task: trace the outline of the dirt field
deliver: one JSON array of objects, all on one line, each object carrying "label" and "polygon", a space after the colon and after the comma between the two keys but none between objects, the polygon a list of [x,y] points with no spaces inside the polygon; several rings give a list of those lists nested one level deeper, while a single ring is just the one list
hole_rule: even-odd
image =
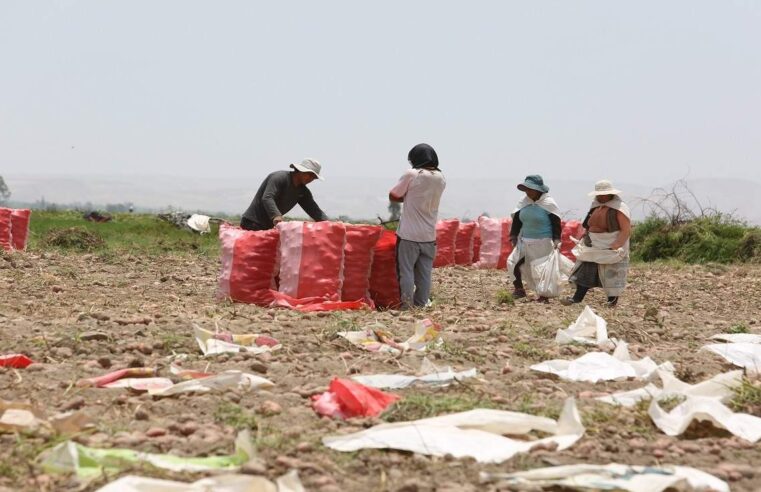
[{"label": "dirt field", "polygon": [[[652,425],[644,407],[623,410],[593,400],[597,394],[644,386],[638,381],[590,384],[569,383],[528,370],[530,364],[553,358],[575,358],[590,348],[555,345],[554,334],[577,317],[582,308],[520,300],[513,305],[496,305],[495,294],[504,284],[505,272],[452,268],[435,271],[435,306],[420,313],[370,312],[308,314],[215,301],[218,262],[207,258],[166,256],[155,259],[31,253],[0,257],[0,333],[3,353],[23,352],[37,362],[25,370],[0,369],[0,398],[37,402],[51,413],[81,407],[94,417],[97,429],[78,435],[75,440],[94,447],[121,447],[195,457],[232,453],[236,426],[254,425],[261,461],[246,468],[273,478],[295,466],[307,490],[338,491],[497,490],[496,485],[479,485],[479,471],[514,471],[550,465],[580,463],[679,464],[693,466],[729,480],[733,490],[761,490],[761,444],[753,445],[705,425],[692,428],[680,438],[667,437]],[[317,417],[309,405],[309,396],[324,388],[333,376],[397,372],[413,374],[422,359],[419,355],[390,356],[363,352],[334,337],[335,332],[380,320],[403,339],[411,332],[413,320],[430,316],[444,325],[444,347],[432,352],[434,362],[459,369],[477,367],[481,381],[434,390],[414,389],[398,391],[409,402],[392,411],[391,418],[398,420],[467,409],[480,404],[555,417],[566,397],[576,395],[587,434],[567,451],[538,450],[497,465],[478,465],[475,461],[432,458],[393,451],[334,452],[319,444],[322,436],[364,428],[379,420],[340,422]],[[716,356],[699,350],[709,336],[740,325],[761,334],[761,266],[654,266],[634,265],[629,286],[617,309],[604,308],[602,292],[589,293],[591,307],[608,321],[610,335],[629,341],[633,356],[650,356],[658,363],[672,360],[681,379],[694,383],[731,368]],[[277,384],[271,391],[194,394],[158,399],[120,389],[81,389],[73,386],[74,381],[128,366],[160,367],[166,376],[172,353],[191,354],[183,366],[216,372],[230,368],[263,374]],[[0,485],[13,490],[77,490],[74,479],[44,474],[33,461],[39,452],[58,441],[50,435],[0,434]],[[192,336],[192,324],[242,333],[265,333],[280,339],[285,349],[265,356],[224,355],[203,359]],[[131,470],[135,473],[182,479],[200,478],[150,470]],[[745,410],[761,416],[761,402],[750,402]],[[108,481],[102,478],[89,486],[92,491]]]}]

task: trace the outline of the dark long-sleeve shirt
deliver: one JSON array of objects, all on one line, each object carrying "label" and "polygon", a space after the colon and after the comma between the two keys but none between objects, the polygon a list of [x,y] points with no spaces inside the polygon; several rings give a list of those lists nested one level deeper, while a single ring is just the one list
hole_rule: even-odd
[{"label": "dark long-sleeve shirt", "polygon": [[315,221],[323,221],[329,219],[315,202],[310,191],[305,185],[294,186],[290,171],[275,171],[267,176],[262,183],[248,209],[243,213],[243,217],[251,221],[260,229],[269,229],[274,227],[273,220],[276,216],[281,216],[287,213],[297,204]]}]

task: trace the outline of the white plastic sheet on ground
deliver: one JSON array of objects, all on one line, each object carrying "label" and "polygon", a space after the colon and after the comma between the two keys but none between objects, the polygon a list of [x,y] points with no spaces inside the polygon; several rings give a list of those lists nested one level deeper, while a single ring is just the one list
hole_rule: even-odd
[{"label": "white plastic sheet on ground", "polygon": [[750,343],[761,344],[761,335],[757,334],[745,333],[736,333],[732,334],[720,334],[714,335],[710,337],[711,339],[724,341],[732,343]]},{"label": "white plastic sheet on ground", "polygon": [[713,398],[726,402],[730,400],[734,394],[733,389],[740,385],[742,381],[742,371],[738,370],[720,374],[709,379],[693,385],[684,382],[675,377],[672,372],[658,370],[656,374],[660,377],[662,384],[662,389],[650,384],[642,388],[613,394],[596,398],[596,399],[607,403],[629,407],[636,405],[639,401],[653,398],[660,399],[675,396],[701,396]]},{"label": "white plastic sheet on ground", "polygon": [[295,470],[277,478],[277,483],[273,483],[265,477],[248,475],[224,475],[209,477],[190,483],[128,475],[108,484],[96,491],[99,492],[207,492],[211,491],[218,492],[303,492],[304,489]]},{"label": "white plastic sheet on ground", "polygon": [[609,349],[614,348],[615,343],[608,339],[607,326],[607,322],[601,317],[594,313],[590,306],[586,306],[574,323],[570,324],[566,330],[558,329],[555,340],[558,344],[569,344],[574,342],[589,345],[596,345],[602,348]]},{"label": "white plastic sheet on ground", "polygon": [[162,388],[148,391],[150,395],[159,396],[167,396],[189,392],[204,392],[225,390],[235,388],[242,390],[248,390],[265,388],[269,388],[275,386],[273,382],[265,378],[236,370],[228,370],[213,376],[185,381],[166,388]]},{"label": "white plastic sheet on ground", "polygon": [[424,351],[430,346],[436,346],[442,344],[441,333],[442,329],[440,325],[428,319],[416,321],[413,335],[404,342],[395,342],[393,334],[389,332],[386,326],[380,323],[371,324],[358,331],[352,331],[338,332],[337,335],[346,339],[354,345],[368,351],[375,352],[398,354],[405,350]]},{"label": "white plastic sheet on ground", "polygon": [[729,362],[737,366],[745,368],[749,374],[761,374],[761,344],[753,343],[728,343],[726,344],[712,344],[704,346],[701,350],[706,350],[719,355]]},{"label": "white plastic sheet on ground", "polygon": [[[394,449],[435,456],[451,455],[457,458],[470,457],[481,463],[500,463],[511,458],[516,454],[528,452],[536,446],[557,445],[558,450],[567,449],[580,439],[585,431],[573,398],[569,398],[565,403],[560,418],[556,420],[522,413],[487,409],[480,409],[414,421],[378,425],[357,433],[323,438],[323,444],[332,449],[345,452],[351,452],[363,449]],[[534,430],[552,435],[542,439],[527,441],[505,437],[526,434]]]},{"label": "white plastic sheet on ground", "polygon": [[224,353],[250,352],[256,354],[272,351],[279,349],[281,345],[272,346],[264,345],[260,346],[255,344],[254,341],[259,335],[234,335],[235,338],[250,340],[250,343],[244,344],[240,344],[226,341],[215,338],[215,333],[204,329],[194,324],[194,336],[203,355],[210,355]]},{"label": "white plastic sheet on ground", "polygon": [[735,413],[715,398],[692,396],[677,406],[670,412],[666,413],[658,404],[657,400],[653,400],[649,408],[649,413],[655,425],[667,435],[674,436],[681,435],[694,420],[711,422],[714,426],[725,429],[734,435],[751,442],[755,442],[761,439],[761,418],[749,414]]},{"label": "white plastic sheet on ground", "polygon": [[104,385],[103,388],[128,388],[137,391],[147,391],[151,392],[160,391],[171,387],[175,384],[170,379],[162,377],[153,377],[151,378],[123,378]]},{"label": "white plastic sheet on ground", "polygon": [[647,380],[659,369],[673,372],[673,366],[669,361],[659,366],[648,357],[638,360],[632,360],[629,354],[627,343],[620,342],[612,355],[602,352],[591,352],[571,361],[559,359],[547,361],[533,365],[529,368],[536,371],[554,374],[565,380],[595,383],[599,381],[635,379]]},{"label": "white plastic sheet on ground", "polygon": [[351,379],[364,385],[382,389],[400,389],[415,385],[434,387],[444,387],[449,385],[453,382],[475,377],[478,371],[474,368],[463,371],[456,372],[450,367],[438,368],[425,357],[421,366],[420,375],[416,376],[411,375],[393,374],[359,375],[352,376]]},{"label": "white plastic sheet on ground", "polygon": [[605,465],[582,464],[548,467],[513,473],[480,473],[482,482],[499,481],[511,486],[530,488],[560,487],[581,490],[619,490],[631,492],[661,492],[670,488],[681,490],[729,492],[729,487],[727,483],[712,475],[691,467],[665,465],[661,466],[636,466],[613,463]]}]

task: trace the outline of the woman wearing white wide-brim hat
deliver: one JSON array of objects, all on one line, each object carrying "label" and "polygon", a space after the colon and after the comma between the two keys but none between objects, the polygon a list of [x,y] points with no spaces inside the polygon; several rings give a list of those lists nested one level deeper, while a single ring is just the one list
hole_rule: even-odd
[{"label": "woman wearing white wide-brim hat", "polygon": [[561,299],[561,304],[568,305],[582,302],[587,292],[594,287],[601,287],[606,293],[608,306],[612,307],[616,305],[619,297],[625,288],[629,262],[629,240],[631,233],[631,220],[629,208],[620,198],[621,191],[615,188],[609,180],[601,180],[595,183],[595,190],[588,195],[594,198],[583,224],[587,232],[574,250],[577,260],[569,280],[576,285],[576,291],[573,297]]}]

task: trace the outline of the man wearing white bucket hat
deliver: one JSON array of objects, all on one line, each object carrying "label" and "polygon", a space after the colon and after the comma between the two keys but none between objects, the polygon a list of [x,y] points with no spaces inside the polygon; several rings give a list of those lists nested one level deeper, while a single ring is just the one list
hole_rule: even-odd
[{"label": "man wearing white bucket hat", "polygon": [[594,198],[583,224],[587,232],[573,251],[577,259],[569,280],[576,285],[576,291],[572,298],[561,299],[561,304],[568,305],[582,302],[587,292],[594,287],[601,287],[606,293],[608,307],[616,306],[619,297],[625,288],[629,261],[629,240],[631,233],[631,219],[629,208],[620,198],[621,190],[616,189],[609,180],[601,180],[595,183],[595,190],[588,195]]},{"label": "man wearing white bucket hat", "polygon": [[283,220],[283,215],[290,211],[297,203],[314,221],[323,221],[329,219],[315,202],[307,185],[315,179],[325,180],[320,174],[321,166],[317,160],[307,158],[298,164],[290,164],[292,171],[276,171],[268,175],[260,186],[248,209],[243,213],[240,224],[242,228],[249,230],[263,230],[270,229]]}]

